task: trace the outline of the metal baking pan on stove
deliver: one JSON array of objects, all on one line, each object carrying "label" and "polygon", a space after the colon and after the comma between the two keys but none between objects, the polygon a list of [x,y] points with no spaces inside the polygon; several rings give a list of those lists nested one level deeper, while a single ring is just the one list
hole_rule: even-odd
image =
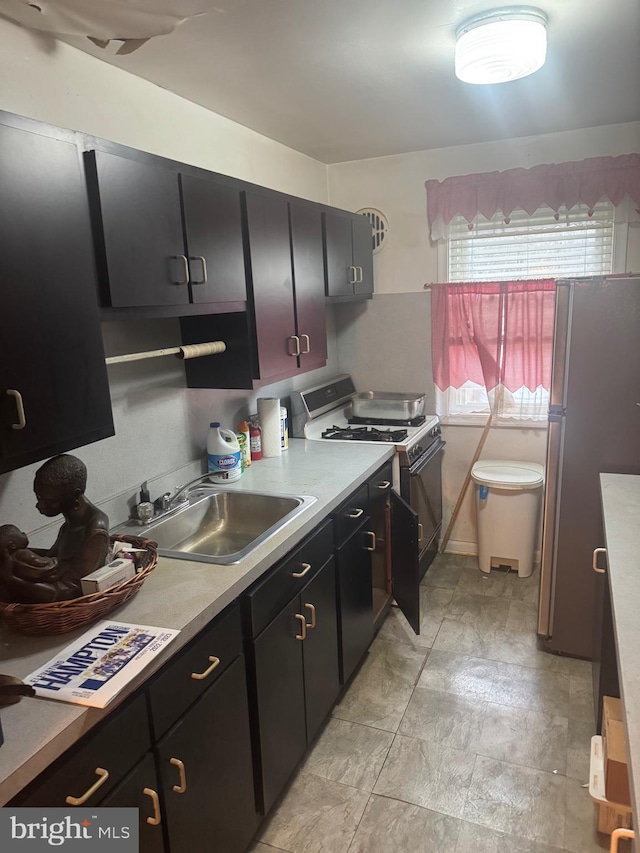
[{"label": "metal baking pan on stove", "polygon": [[424,414],[425,404],[425,393],[417,393],[386,392],[378,391],[366,391],[355,394],[352,398],[352,409],[354,417],[373,419],[377,418],[384,419],[393,419],[412,420]]}]

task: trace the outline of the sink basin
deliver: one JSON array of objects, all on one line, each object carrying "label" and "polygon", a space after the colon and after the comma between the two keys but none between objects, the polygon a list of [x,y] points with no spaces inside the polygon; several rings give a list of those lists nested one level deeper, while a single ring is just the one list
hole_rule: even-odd
[{"label": "sink basin", "polygon": [[226,565],[238,562],[284,527],[316,500],[315,497],[240,491],[201,487],[192,491],[189,496],[189,504],[144,526],[131,523],[119,528],[117,532],[144,536],[157,542],[159,553],[164,556]]}]

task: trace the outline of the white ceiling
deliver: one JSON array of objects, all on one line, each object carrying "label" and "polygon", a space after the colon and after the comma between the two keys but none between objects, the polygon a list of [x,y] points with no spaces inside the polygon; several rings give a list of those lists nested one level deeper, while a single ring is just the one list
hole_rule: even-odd
[{"label": "white ceiling", "polygon": [[631,0],[532,0],[548,14],[548,59],[543,69],[526,79],[494,86],[473,86],[457,81],[452,70],[456,25],[480,11],[505,6],[506,2],[479,0],[209,0],[209,12],[183,22],[173,33],[152,39],[130,55],[116,56],[112,45],[105,50],[78,36],[66,39],[75,46],[323,162],[328,163],[623,122],[640,119],[640,2]]}]

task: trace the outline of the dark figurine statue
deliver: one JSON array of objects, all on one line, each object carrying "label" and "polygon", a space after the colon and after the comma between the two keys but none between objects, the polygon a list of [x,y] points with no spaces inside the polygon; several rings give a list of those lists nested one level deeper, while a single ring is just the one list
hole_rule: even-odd
[{"label": "dark figurine statue", "polygon": [[0,526],[0,598],[3,602],[42,603],[71,599],[81,595],[81,578],[104,565],[109,549],[108,517],[88,500],[85,494],[87,472],[84,463],[76,457],[65,454],[50,459],[37,470],[34,482],[37,510],[47,517],[64,516],[64,521],[53,546],[47,550],[27,548],[28,542],[26,535],[13,525]]}]

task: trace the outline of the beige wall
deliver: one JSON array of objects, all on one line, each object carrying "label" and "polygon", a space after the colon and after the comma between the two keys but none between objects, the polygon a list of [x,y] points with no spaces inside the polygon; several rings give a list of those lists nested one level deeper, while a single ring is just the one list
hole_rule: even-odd
[{"label": "beige wall", "polygon": [[65,44],[24,29],[0,18],[0,108],[59,126],[93,134],[122,144],[317,201],[327,201],[326,166],[285,146]]}]

